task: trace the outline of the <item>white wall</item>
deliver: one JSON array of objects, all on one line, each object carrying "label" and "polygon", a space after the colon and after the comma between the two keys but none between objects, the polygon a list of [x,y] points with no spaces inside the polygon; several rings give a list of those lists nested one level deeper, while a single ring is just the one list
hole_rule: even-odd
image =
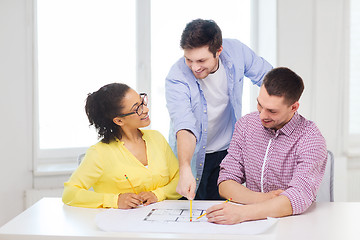
[{"label": "white wall", "polygon": [[305,84],[305,90],[301,101],[300,112],[307,117],[315,121],[321,130],[327,141],[328,148],[332,150],[337,156],[341,155],[343,150],[338,137],[343,137],[344,106],[345,96],[344,88],[347,82],[346,78],[347,76],[345,69],[346,56],[345,33],[344,6],[347,0],[278,0],[278,62],[279,66],[287,66],[295,70],[299,75],[303,77]]},{"label": "white wall", "polygon": [[31,172],[32,160],[32,134],[31,75],[29,72],[29,59],[27,54],[30,46],[27,41],[28,37],[27,27],[28,21],[26,18],[26,7],[25,0],[0,0],[0,109],[0,124],[1,128],[0,147],[1,158],[0,177],[0,226],[11,218],[23,211],[24,207],[24,190],[32,187],[32,176]]},{"label": "white wall", "polygon": [[344,143],[346,139],[344,132],[346,128],[347,98],[348,79],[347,66],[348,37],[346,37],[348,30],[347,8],[348,0],[278,0],[277,17],[278,38],[277,45],[277,60],[278,66],[286,66],[294,70],[303,78],[305,85],[304,93],[300,101],[300,113],[315,122],[320,129],[326,140],[327,146],[335,155],[335,201],[347,201],[347,162],[345,155]]},{"label": "white wall", "polygon": [[[342,144],[344,140],[343,131],[344,120],[343,115],[346,104],[343,88],[346,87],[346,63],[345,54],[347,50],[344,37],[344,31],[347,25],[344,14],[348,0],[277,0],[277,66],[288,66],[304,78],[306,88],[301,101],[301,113],[317,123],[327,141],[328,147],[335,153],[338,175],[335,179],[339,186],[336,190],[335,200],[346,200],[346,161],[342,156],[344,150]],[[60,187],[68,176],[32,177],[32,102],[31,41],[31,31],[27,31],[31,20],[27,14],[26,9],[30,7],[28,0],[0,0],[0,106],[2,133],[0,140],[2,168],[0,170],[0,226],[12,218],[24,209],[24,191],[33,187],[39,188]]]}]

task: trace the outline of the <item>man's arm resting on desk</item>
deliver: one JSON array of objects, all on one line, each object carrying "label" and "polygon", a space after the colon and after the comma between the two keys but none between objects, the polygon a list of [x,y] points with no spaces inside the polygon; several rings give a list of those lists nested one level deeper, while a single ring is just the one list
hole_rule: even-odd
[{"label": "man's arm resting on desk", "polygon": [[207,214],[208,221],[219,224],[234,224],[246,221],[264,219],[268,217],[282,217],[292,215],[292,207],[289,199],[283,195],[279,196],[271,199],[260,203],[245,205],[239,205],[228,203],[224,203],[213,206],[206,210]]},{"label": "man's arm resting on desk", "polygon": [[187,130],[181,130],[176,133],[177,139],[177,148],[179,164],[179,182],[176,191],[183,196],[187,197],[189,199],[194,199],[195,195],[196,183],[194,176],[192,175],[191,164],[191,160],[195,150],[196,144],[196,138],[193,133]]},{"label": "man's arm resting on desk", "polygon": [[219,192],[220,196],[226,199],[230,198],[235,202],[243,204],[251,204],[263,202],[265,201],[273,198],[279,196],[279,194],[283,192],[283,190],[277,190],[271,191],[267,193],[257,192],[251,190],[247,188],[241,184],[233,180],[228,180],[221,182],[219,185]]}]

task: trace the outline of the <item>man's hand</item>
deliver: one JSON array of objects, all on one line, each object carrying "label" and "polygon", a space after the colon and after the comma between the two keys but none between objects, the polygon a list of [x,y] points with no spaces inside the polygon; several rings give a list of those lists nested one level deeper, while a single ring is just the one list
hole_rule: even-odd
[{"label": "man's hand", "polygon": [[184,167],[180,169],[179,176],[179,181],[176,190],[178,193],[190,200],[193,200],[195,196],[196,182],[191,170],[191,167]]},{"label": "man's hand", "polygon": [[154,203],[158,201],[158,199],[154,193],[152,192],[140,192],[139,195],[141,198],[144,206],[146,206],[150,204]]},{"label": "man's hand", "polygon": [[263,202],[274,198],[279,196],[279,195],[284,191],[280,189],[271,191],[266,193],[253,191],[247,188],[243,185],[233,180],[228,180],[221,182],[219,185],[219,190],[220,196],[226,199],[232,198],[232,201],[237,203],[246,204],[253,204]]},{"label": "man's hand", "polygon": [[134,208],[142,204],[142,200],[140,196],[134,193],[124,193],[118,195],[118,208],[121,209],[127,209]]},{"label": "man's hand", "polygon": [[[260,192],[254,192],[256,197],[256,199],[255,197],[252,203],[251,201],[251,204],[256,203],[264,202],[279,196],[285,190],[279,189],[278,190],[274,190],[269,192],[264,193]],[[243,202],[238,202],[241,203]],[[248,204],[247,202],[246,204]]]},{"label": "man's hand", "polygon": [[179,181],[176,190],[178,193],[190,200],[194,199],[195,196],[196,182],[191,170],[191,161],[196,145],[196,139],[194,135],[191,131],[185,130],[181,130],[177,132],[177,147],[178,151],[179,169]]},{"label": "man's hand", "polygon": [[[266,219],[268,217],[272,217],[276,218],[281,217],[288,216],[293,214],[292,207],[290,201],[285,195],[280,195],[263,202],[253,204],[243,205],[237,205],[230,203],[224,203],[215,205],[206,210],[207,214],[208,221],[219,224],[234,224],[252,220]],[[276,194],[279,193],[279,190],[275,190]]]},{"label": "man's hand", "polygon": [[218,204],[211,207],[206,210],[206,217],[208,218],[208,222],[210,222],[218,224],[225,224],[229,225],[231,224],[235,224],[248,220],[246,217],[246,214],[248,206],[246,205],[237,205],[230,203],[221,203],[223,204]]},{"label": "man's hand", "polygon": [[265,193],[266,197],[265,201],[266,200],[268,200],[274,198],[278,196],[283,192],[284,192],[284,190],[278,189],[279,190],[275,190]]}]

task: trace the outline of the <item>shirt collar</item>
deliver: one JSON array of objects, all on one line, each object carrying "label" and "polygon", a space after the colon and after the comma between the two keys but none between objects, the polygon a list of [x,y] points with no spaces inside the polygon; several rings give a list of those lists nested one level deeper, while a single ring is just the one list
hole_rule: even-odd
[{"label": "shirt collar", "polygon": [[285,124],[281,129],[277,130],[270,129],[266,128],[269,132],[271,132],[277,136],[281,134],[283,134],[289,137],[294,130],[298,124],[300,120],[300,115],[296,111],[293,116],[288,123]]},{"label": "shirt collar", "polygon": [[222,62],[223,66],[229,69],[231,69],[233,65],[233,62],[232,62],[230,57],[227,52],[223,50],[220,55],[219,58]]}]

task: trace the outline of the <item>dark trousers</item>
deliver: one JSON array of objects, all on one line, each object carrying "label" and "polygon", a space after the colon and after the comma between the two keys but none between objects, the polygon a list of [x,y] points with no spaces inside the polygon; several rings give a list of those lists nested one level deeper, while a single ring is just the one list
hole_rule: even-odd
[{"label": "dark trousers", "polygon": [[195,200],[222,200],[222,199],[219,194],[217,182],[219,176],[219,172],[220,168],[219,166],[221,162],[227,154],[227,150],[222,151],[206,154],[205,158],[205,162],[203,171],[199,186],[196,193]]}]

